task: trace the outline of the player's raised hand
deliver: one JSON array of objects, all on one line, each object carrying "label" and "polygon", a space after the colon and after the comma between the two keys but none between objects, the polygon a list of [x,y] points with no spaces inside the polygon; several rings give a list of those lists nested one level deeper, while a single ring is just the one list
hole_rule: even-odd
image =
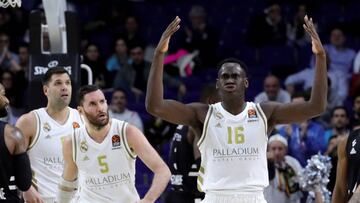
[{"label": "player's raised hand", "polygon": [[163,33],[159,42],[156,48],[156,51],[163,53],[167,52],[168,50],[169,45],[169,41],[171,37],[180,27],[180,22],[181,20],[177,15],[174,20],[171,22]]},{"label": "player's raised hand", "polygon": [[323,47],[320,39],[314,25],[312,18],[308,18],[307,14],[304,18],[305,23],[303,26],[306,32],[311,36],[312,44],[312,50],[314,54],[321,55],[325,55],[325,51]]}]

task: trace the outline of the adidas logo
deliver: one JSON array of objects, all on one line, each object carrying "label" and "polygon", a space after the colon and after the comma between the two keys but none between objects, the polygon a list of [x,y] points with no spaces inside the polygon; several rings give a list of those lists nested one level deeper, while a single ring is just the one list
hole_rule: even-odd
[{"label": "adidas logo", "polygon": [[45,136],[45,139],[50,139],[51,137],[49,134]]},{"label": "adidas logo", "polygon": [[356,140],[353,140],[352,144],[352,148],[350,152],[350,154],[356,154],[357,153],[354,147],[356,144]]},{"label": "adidas logo", "polygon": [[220,123],[216,123],[218,124],[214,127],[221,128],[222,127]]},{"label": "adidas logo", "polygon": [[353,147],[350,152],[350,154],[356,154],[356,151]]},{"label": "adidas logo", "polygon": [[90,160],[89,159],[88,156],[86,156],[81,160],[86,161]]}]

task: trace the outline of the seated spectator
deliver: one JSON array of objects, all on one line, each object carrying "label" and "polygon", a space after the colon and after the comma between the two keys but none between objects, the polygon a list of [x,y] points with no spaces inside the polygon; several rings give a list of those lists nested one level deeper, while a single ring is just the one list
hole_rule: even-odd
[{"label": "seated spectator", "polygon": [[141,33],[139,29],[139,23],[138,18],[137,18],[134,16],[129,16],[126,18],[125,25],[125,32],[121,33],[120,36],[120,37],[124,39],[126,43],[128,48],[131,49],[136,46],[140,45],[142,46],[146,46],[145,42],[140,33]]},{"label": "seated spectator", "polygon": [[[285,126],[279,130],[279,133],[286,138],[289,144],[288,153],[291,156],[295,158],[300,162],[303,167],[307,165],[307,159],[311,158],[311,156],[320,152],[324,152],[326,147],[324,140],[324,130],[322,126],[314,121],[309,120],[301,123],[295,123]],[[305,102],[305,95],[300,93],[293,95],[292,102]]]},{"label": "seated spectator", "polygon": [[273,169],[275,169],[275,174],[274,178],[270,180],[269,185],[265,188],[264,193],[265,198],[268,203],[299,203],[302,196],[299,184],[299,178],[302,168],[299,162],[294,158],[288,155],[287,154],[288,143],[286,139],[282,136],[277,133],[269,138],[268,147],[269,147],[268,158],[269,162],[274,165]]},{"label": "seated spectator", "polygon": [[139,115],[136,111],[129,110],[127,107],[127,99],[125,91],[121,89],[115,89],[113,93],[111,98],[111,102],[109,110],[109,114],[111,118],[115,118],[120,120],[125,121],[135,126],[144,133],[143,124],[143,123]]},{"label": "seated spectator", "polygon": [[289,103],[291,99],[291,97],[289,93],[281,88],[279,79],[275,76],[274,75],[270,75],[266,77],[264,81],[264,91],[258,94],[255,98],[255,103],[259,103],[267,101],[274,101],[282,103]]},{"label": "seated spectator", "polygon": [[[285,81],[286,90],[292,95],[295,91],[295,86],[299,85],[303,85],[301,91],[306,92],[310,92],[313,84],[313,79],[314,81],[313,75],[315,74],[314,70],[315,71],[314,67],[310,67],[312,68],[306,68],[303,70],[288,76]],[[347,89],[343,84],[339,82],[337,74],[333,72],[328,72],[328,81],[329,79],[328,85],[329,89],[327,90],[329,91],[328,96],[328,104],[326,108],[331,109],[336,106],[342,105],[347,96]],[[330,61],[331,61],[329,56],[327,56],[327,68],[329,68]]]},{"label": "seated spectator", "polygon": [[207,15],[205,10],[202,6],[194,5],[191,9],[189,13],[189,18],[191,25],[189,26],[185,26],[180,36],[181,44],[182,48],[186,49],[187,51],[192,53],[196,50],[200,51],[199,52],[199,57],[200,61],[198,62],[194,71],[197,71],[198,68],[204,68],[213,67],[217,62],[216,50],[218,45],[218,35],[217,31],[208,24],[207,19]]},{"label": "seated spectator", "polygon": [[294,17],[294,20],[290,23],[288,25],[287,32],[287,36],[290,42],[298,47],[301,47],[308,44],[311,40],[312,39],[308,36],[303,28],[305,14],[306,16],[307,12],[308,14],[306,5],[302,4],[298,6],[298,9]]},{"label": "seated spectator", "polygon": [[122,38],[118,38],[115,43],[115,53],[107,60],[106,67],[108,71],[111,75],[116,74],[116,72],[122,69],[123,67],[128,65],[131,61],[128,56],[128,50],[127,45],[124,39]]},{"label": "seated spectator", "polygon": [[4,70],[17,69],[15,68],[19,66],[19,59],[18,55],[14,53],[9,50],[10,44],[10,40],[8,35],[4,33],[0,33],[0,64],[1,70]]},{"label": "seated spectator", "polygon": [[281,13],[281,7],[277,4],[273,4],[264,10],[264,14],[253,19],[250,23],[248,31],[248,40],[250,44],[256,47],[261,47],[267,45],[285,45],[287,41],[286,31],[287,23],[283,19]]},{"label": "seated spectator", "polygon": [[[93,83],[97,85],[102,88],[104,88],[108,87],[106,78],[108,74],[105,65],[100,56],[99,50],[97,45],[91,43],[86,46],[86,47],[84,55],[83,63],[88,65],[91,69],[93,74]],[[82,77],[82,84],[87,84],[87,77]],[[83,75],[81,76],[85,75],[87,74],[81,74]]]},{"label": "seated spectator", "polygon": [[349,117],[346,108],[343,106],[336,106],[338,107],[334,107],[331,112],[331,122],[330,120],[331,129],[327,130],[325,133],[325,144],[328,145],[328,140],[329,142],[330,137],[334,136],[338,136],[340,138],[346,137],[349,133],[349,127],[348,129],[349,121]]},{"label": "seated spectator", "polygon": [[[330,65],[328,69],[332,74],[334,74],[343,94],[341,98],[346,98],[349,90],[349,78],[353,62],[355,55],[355,51],[345,46],[346,38],[344,32],[339,28],[333,28],[330,35],[330,44],[323,45],[327,54],[330,59]],[[310,67],[314,67],[315,63],[315,58],[316,57],[312,56]]]},{"label": "seated spectator", "polygon": [[[141,96],[143,96],[147,86],[147,81],[150,70],[151,64],[144,60],[144,49],[140,46],[135,46],[130,50],[130,54],[132,62],[130,66],[126,66],[118,71],[116,75],[116,79],[114,81],[114,88],[120,87],[126,90],[129,90],[135,95],[137,102]],[[172,77],[165,73],[164,74],[164,84],[170,87],[174,87],[178,89],[179,96],[185,95],[186,91],[186,87],[182,82],[177,79]]]}]

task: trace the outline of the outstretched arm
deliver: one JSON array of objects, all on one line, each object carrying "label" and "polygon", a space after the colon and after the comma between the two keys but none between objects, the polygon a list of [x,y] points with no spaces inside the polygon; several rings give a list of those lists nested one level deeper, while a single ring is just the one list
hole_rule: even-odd
[{"label": "outstretched arm", "polygon": [[326,58],[325,51],[323,47],[319,37],[315,29],[312,19],[305,16],[305,23],[303,26],[307,33],[311,36],[312,42],[312,50],[316,57],[315,77],[310,99],[309,101],[284,104],[276,103],[272,102],[266,103],[261,104],[261,105],[265,112],[271,125],[296,122],[300,122],[316,116],[324,112],[326,108],[327,100],[327,94],[328,88],[327,79]]},{"label": "outstretched arm", "polygon": [[193,125],[197,122],[195,110],[199,104],[193,105],[186,105],[180,102],[172,100],[164,100],[163,95],[163,77],[164,55],[167,51],[169,46],[169,42],[172,35],[179,29],[180,25],[180,18],[176,17],[168,26],[163,33],[159,42],[155,50],[154,56],[148,80],[146,99],[146,108],[149,113],[156,116],[173,123],[187,125]]},{"label": "outstretched arm", "polygon": [[64,167],[62,177],[60,178],[56,200],[56,202],[61,203],[70,203],[77,189],[77,181],[78,169],[73,159],[73,152],[72,143],[73,141],[71,137],[73,135],[70,135],[64,139],[63,146]]},{"label": "outstretched arm", "polygon": [[153,203],[162,193],[165,189],[169,181],[171,173],[167,166],[147,140],[140,130],[133,126],[128,124],[126,128],[126,135],[127,141],[129,145],[146,165],[154,174],[154,177],[150,188],[143,199],[139,202],[148,202]]}]

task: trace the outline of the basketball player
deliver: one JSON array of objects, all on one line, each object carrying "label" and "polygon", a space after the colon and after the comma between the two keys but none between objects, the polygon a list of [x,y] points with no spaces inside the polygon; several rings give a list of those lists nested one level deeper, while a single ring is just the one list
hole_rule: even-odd
[{"label": "basketball player", "polygon": [[[28,156],[26,152],[27,147],[26,140],[22,134],[17,128],[10,125],[4,122],[0,122],[0,202],[17,203],[22,202],[18,193],[17,188],[22,191],[25,191],[29,189],[31,185],[31,173],[30,162]],[[4,87],[0,83],[0,109],[5,109],[9,102],[5,95],[5,91]]]},{"label": "basketball player", "polygon": [[346,137],[341,140],[338,146],[338,157],[337,172],[336,181],[333,193],[332,200],[333,203],[342,203],[347,202],[356,203],[360,203],[360,141],[360,129],[358,129],[353,131]]},{"label": "basketball player", "polygon": [[216,84],[221,98],[221,102],[211,105],[196,103],[186,105],[173,100],[163,100],[163,66],[164,54],[168,49],[170,37],[179,29],[180,20],[177,16],[164,32],[158,44],[156,49],[148,82],[146,100],[146,109],[152,114],[170,122],[191,126],[201,137],[198,143],[201,154],[201,163],[198,180],[198,188],[206,193],[203,202],[207,203],[218,202],[236,203],[243,202],[249,203],[256,202],[265,202],[263,195],[263,190],[268,184],[268,177],[266,156],[267,136],[273,129],[275,125],[302,121],[321,114],[326,109],[327,94],[327,77],[325,52],[311,19],[306,16],[304,28],[310,35],[312,40],[312,50],[316,57],[315,77],[310,101],[283,104],[274,102],[270,102],[258,104],[250,102],[245,102],[245,91],[249,84],[246,73],[246,67],[244,63],[235,59],[229,59],[222,61],[219,65],[218,79]]},{"label": "basketball player", "polygon": [[16,125],[23,133],[29,143],[28,148],[28,153],[33,174],[33,185],[28,191],[24,193],[24,198],[26,202],[31,203],[45,202],[54,203],[56,196],[57,188],[63,169],[62,142],[66,135],[71,134],[74,128],[79,127],[82,123],[80,115],[76,109],[73,109],[68,106],[70,102],[72,93],[72,86],[69,73],[62,67],[56,67],[48,70],[43,78],[43,91],[47,98],[47,106],[30,112],[20,117]]},{"label": "basketball player", "polygon": [[[79,175],[79,199],[75,202],[84,203],[112,203],[116,202],[127,203],[153,203],[161,194],[164,190],[170,178],[170,170],[151,146],[140,130],[128,123],[115,119],[109,119],[108,112],[108,106],[103,93],[96,85],[89,85],[81,88],[78,94],[78,110],[84,116],[85,126],[77,130],[70,136],[65,139],[63,148],[64,162],[64,172],[61,180],[59,184],[58,201],[60,203],[70,202],[77,187],[77,179]],[[144,198],[140,200],[135,187],[135,161],[137,156],[155,173],[152,185]]]}]

